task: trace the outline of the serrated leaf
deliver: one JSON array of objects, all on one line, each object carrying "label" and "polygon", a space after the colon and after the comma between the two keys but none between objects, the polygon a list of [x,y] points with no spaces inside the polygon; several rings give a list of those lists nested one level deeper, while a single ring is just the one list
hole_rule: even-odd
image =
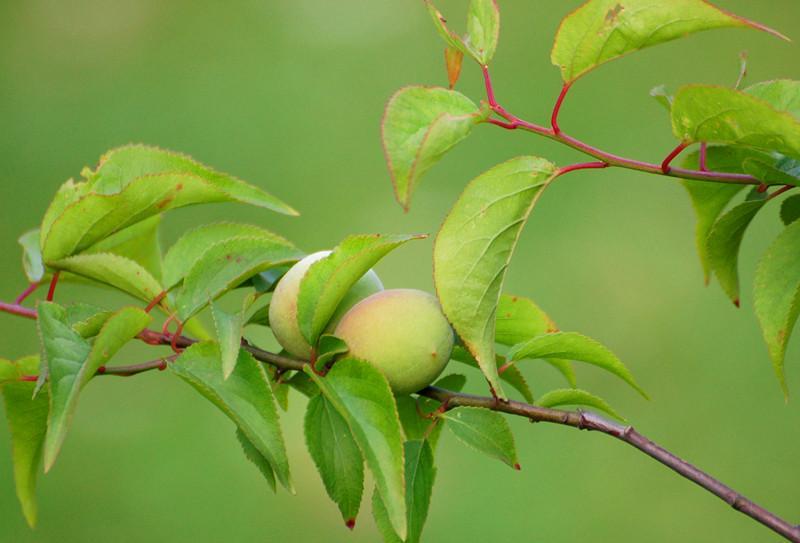
[{"label": "serrated leaf", "polygon": [[159,229],[161,221],[161,215],[156,215],[145,220],[135,224],[104,239],[84,251],[84,253],[110,253],[122,256],[137,262],[155,278],[159,280],[162,275],[162,266],[161,249],[159,237]]},{"label": "serrated leaf", "polygon": [[573,388],[571,389],[559,389],[551,391],[543,395],[536,403],[537,406],[552,408],[567,405],[571,405],[592,407],[624,422],[626,420],[620,415],[603,399],[583,390]]},{"label": "serrated leaf", "polygon": [[232,314],[222,310],[217,304],[211,303],[212,315],[217,335],[217,340],[220,348],[221,362],[223,378],[227,379],[233,371],[239,356],[241,345],[243,325],[243,312],[239,312]]},{"label": "serrated leaf", "polygon": [[346,523],[355,522],[360,506],[363,490],[364,479],[362,455],[346,421],[325,396],[318,394],[308,404],[304,425],[307,448],[319,472],[329,497],[337,504]]},{"label": "serrated leaf", "polygon": [[151,302],[163,289],[157,279],[139,264],[132,260],[115,254],[106,253],[76,255],[49,263],[53,268],[66,271],[118,289],[146,302]]},{"label": "serrated leaf", "polygon": [[221,222],[204,225],[191,230],[186,233],[173,244],[164,256],[163,270],[163,281],[165,289],[170,290],[182,281],[184,277],[208,248],[228,239],[245,237],[250,238],[260,238],[278,243],[287,246],[293,246],[289,241],[265,229],[252,225],[228,222]]},{"label": "serrated leaf", "polygon": [[32,284],[41,281],[45,274],[45,272],[40,245],[40,229],[35,229],[27,232],[18,238],[18,242],[23,250],[23,256],[22,258],[23,268],[28,279]]},{"label": "serrated leaf", "polygon": [[739,284],[738,261],[740,246],[746,230],[752,220],[765,204],[765,200],[757,200],[753,201],[746,201],[736,206],[720,217],[713,226],[707,239],[707,246],[709,262],[711,268],[718,279],[723,289],[735,304],[739,306]]},{"label": "serrated leaf", "polygon": [[[432,447],[427,441],[419,440],[405,442],[405,478],[407,482],[406,499],[408,533],[404,543],[418,543],[421,539],[421,535],[428,513],[436,472]],[[385,507],[378,492],[373,492],[373,514],[378,528],[386,542],[402,541],[394,531],[391,524]]]},{"label": "serrated leaf", "polygon": [[267,481],[273,492],[277,492],[277,487],[275,473],[271,466],[269,461],[253,444],[238,427],[236,431],[236,436],[246,457],[257,467]]},{"label": "serrated leaf", "polygon": [[784,373],[784,366],[786,347],[800,312],[800,244],[800,220],[789,225],[772,243],[762,258],[757,268],[754,283],[754,299],[755,309],[774,368],[784,393],[789,395]]},{"label": "serrated leaf", "polygon": [[227,380],[223,378],[219,348],[215,343],[204,342],[195,344],[185,350],[178,359],[169,366],[170,370],[193,387],[222,411],[233,421],[259,453],[268,460],[278,479],[287,490],[293,492],[288,459],[270,384],[264,369],[247,351],[241,350],[234,371]]},{"label": "serrated leaf", "polygon": [[46,352],[51,397],[48,427],[44,448],[44,467],[46,473],[52,467],[63,443],[77,407],[80,392],[96,373],[99,367],[107,363],[119,349],[131,340],[150,323],[151,317],[141,309],[134,307],[123,308],[108,319],[100,331],[91,347],[66,324],[66,310],[52,303],[42,302],[38,307],[40,321],[45,317],[48,322],[41,324],[40,331]]},{"label": "serrated leaf", "polygon": [[474,407],[457,407],[441,415],[447,422],[446,426],[459,440],[478,451],[501,461],[518,470],[519,466],[513,435],[506,419],[498,413],[487,409]]},{"label": "serrated leaf", "polygon": [[234,200],[289,215],[297,215],[296,211],[283,202],[259,188],[227,174],[216,171],[196,161],[189,156],[151,146],[141,145],[129,145],[113,149],[103,155],[97,168],[87,176],[93,191],[102,194],[112,194],[119,193],[135,180],[144,176],[168,173],[181,173],[195,176],[205,181]]},{"label": "serrated leaf", "polygon": [[210,302],[254,275],[271,267],[293,262],[302,256],[301,252],[291,245],[271,239],[261,238],[233,238],[217,243],[210,247],[196,260],[184,279],[184,283],[176,301],[179,316],[183,321],[194,315]]},{"label": "serrated leaf", "polygon": [[752,147],[769,151],[774,151],[800,158],[800,121],[788,112],[778,110],[765,101],[745,92],[723,87],[704,85],[689,85],[681,88],[676,95],[672,111],[673,132],[683,143],[704,142],[711,142]]},{"label": "serrated leaf", "polygon": [[563,19],[557,33],[551,55],[552,63],[560,68],[565,83],[571,83],[597,66],[636,51],[702,31],[718,28],[748,27],[768,32],[779,37],[784,37],[775,31],[759,24],[726,12],[703,0],[598,0],[590,0]]},{"label": "serrated leaf", "polygon": [[357,281],[369,271],[377,262],[394,249],[411,240],[424,239],[426,235],[373,235],[355,235],[347,237],[327,256],[313,263],[302,277],[299,288],[297,302],[297,320],[301,333],[311,345],[315,345],[342,300]]},{"label": "serrated leaf", "polygon": [[[514,366],[507,366],[503,372],[499,374],[499,378],[507,383],[520,393],[525,400],[529,402],[533,402],[533,394],[526,380],[519,369]],[[467,349],[457,344],[453,349],[451,356],[452,359],[480,370],[480,367],[475,359]],[[496,355],[496,364],[498,369],[505,365],[505,358],[501,356]]]},{"label": "serrated leaf", "polygon": [[448,215],[437,236],[434,247],[434,277],[437,293],[445,314],[469,350],[476,359],[494,392],[501,398],[505,397],[498,380],[494,346],[496,312],[506,271],[520,234],[542,190],[558,174],[555,166],[546,160],[534,157],[520,157],[496,166],[470,182]]},{"label": "serrated leaf", "polygon": [[28,524],[33,528],[37,521],[37,505],[35,491],[38,473],[42,457],[49,407],[49,394],[46,390],[34,397],[33,393],[35,385],[31,382],[16,381],[3,383],[4,379],[16,379],[21,376],[34,374],[37,370],[38,357],[28,357],[14,363],[0,359],[0,375],[5,375],[0,380],[0,391],[3,395],[6,415],[11,435],[12,458],[16,491],[22,510]]},{"label": "serrated leaf", "polygon": [[784,224],[788,225],[800,218],[800,195],[794,195],[784,200],[781,207],[780,214],[781,219]]},{"label": "serrated leaf", "polygon": [[594,365],[607,371],[618,377],[627,383],[647,399],[647,395],[634,379],[629,369],[620,361],[618,357],[607,348],[598,342],[586,336],[573,332],[558,332],[538,336],[511,348],[508,354],[509,360],[516,362],[524,359],[551,358],[564,359],[578,361]]},{"label": "serrated leaf", "polygon": [[382,141],[397,200],[407,211],[414,190],[423,174],[444,156],[444,154],[469,135],[473,127],[486,118],[489,112],[484,112],[471,100],[459,92],[443,88],[412,86],[403,88],[393,95],[387,104],[382,123]]},{"label": "serrated leaf", "polygon": [[404,495],[405,489],[402,432],[393,394],[384,376],[369,363],[351,358],[338,361],[323,379],[306,367],[306,372],[347,423],[374,478],[382,500],[386,505],[391,524],[396,532],[404,539],[407,533],[406,509]]}]

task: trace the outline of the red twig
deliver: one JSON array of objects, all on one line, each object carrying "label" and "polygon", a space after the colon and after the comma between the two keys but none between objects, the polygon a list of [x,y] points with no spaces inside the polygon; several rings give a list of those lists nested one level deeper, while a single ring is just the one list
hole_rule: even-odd
[{"label": "red twig", "polygon": [[558,135],[562,133],[558,124],[558,117],[565,98],[571,86],[571,83],[565,83],[563,86],[554,106],[551,116],[551,127],[554,135]]},{"label": "red twig", "polygon": [[671,169],[670,164],[681,152],[687,148],[689,144],[685,142],[681,142],[673,151],[670,152],[661,164],[661,171],[665,174],[669,173]]},{"label": "red twig", "polygon": [[0,302],[0,312],[3,312],[26,318],[35,320],[37,318],[37,314],[35,310],[24,307],[18,304],[13,304],[2,302]]},{"label": "red twig", "polygon": [[560,168],[558,172],[558,176],[575,171],[589,169],[600,169],[609,167],[609,164],[605,162],[589,162],[585,163],[581,163],[570,165]]},{"label": "red twig", "polygon": [[699,168],[702,172],[708,171],[707,164],[707,143],[703,141],[700,145],[699,160]]},{"label": "red twig", "polygon": [[775,191],[767,197],[767,201],[775,198],[796,187],[793,185],[786,185]]},{"label": "red twig", "polygon": [[167,293],[167,291],[163,290],[146,306],[145,311],[146,313],[150,313],[155,306],[156,306],[163,300]]},{"label": "red twig", "polygon": [[14,303],[18,305],[22,304],[32,293],[36,291],[40,284],[40,282],[36,282],[30,283],[28,287],[17,297]]},{"label": "red twig", "polygon": [[56,287],[58,283],[60,275],[60,271],[56,271],[53,275],[50,283],[46,299],[46,301],[53,301]]}]

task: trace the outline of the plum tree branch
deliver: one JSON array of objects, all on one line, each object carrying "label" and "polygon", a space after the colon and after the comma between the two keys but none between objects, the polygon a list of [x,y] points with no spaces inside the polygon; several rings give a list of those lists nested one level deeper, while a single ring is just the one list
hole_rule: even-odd
[{"label": "plum tree branch", "polygon": [[[417,394],[441,402],[446,410],[458,407],[478,407],[525,418],[533,422],[545,422],[567,426],[582,430],[596,431],[620,440],[654,459],[723,500],[735,509],[794,543],[800,543],[800,526],[795,526],[755,503],[725,484],[642,435],[631,426],[624,426],[593,413],[569,411],[542,407],[512,400],[502,401],[496,398],[466,394],[431,386],[421,389]],[[243,342],[242,347],[249,352],[258,360],[282,370],[302,371],[308,361],[282,356]],[[142,363],[124,366],[102,366],[97,375],[130,376],[153,370],[164,370],[169,362],[177,358],[177,354]],[[136,338],[148,344],[186,348],[197,342],[193,338],[145,329]],[[0,302],[0,310],[19,316],[36,319],[36,311],[19,306]],[[24,380],[32,380],[35,376],[23,376]]]}]

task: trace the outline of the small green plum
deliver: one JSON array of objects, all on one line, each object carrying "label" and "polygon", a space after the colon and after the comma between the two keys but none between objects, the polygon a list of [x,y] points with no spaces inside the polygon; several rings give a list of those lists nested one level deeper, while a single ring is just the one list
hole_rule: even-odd
[{"label": "small green plum", "polygon": [[346,341],[352,356],[369,362],[383,373],[395,393],[400,395],[415,392],[429,385],[439,376],[450,359],[454,341],[454,334],[442,311],[437,299],[428,293],[412,289],[390,289],[373,294],[354,305],[342,318],[335,330],[335,335]]},{"label": "small green plum", "polygon": [[[300,282],[311,265],[329,255],[331,251],[321,251],[306,256],[289,269],[277,284],[270,303],[269,312],[269,318],[270,326],[277,340],[284,349],[294,356],[305,359],[309,359],[311,352],[311,346],[300,331],[297,319],[297,300],[299,292]],[[370,295],[383,290],[383,285],[374,270],[370,270],[359,279],[348,292],[340,303],[330,321],[326,331],[332,331],[346,312],[357,303]]]}]

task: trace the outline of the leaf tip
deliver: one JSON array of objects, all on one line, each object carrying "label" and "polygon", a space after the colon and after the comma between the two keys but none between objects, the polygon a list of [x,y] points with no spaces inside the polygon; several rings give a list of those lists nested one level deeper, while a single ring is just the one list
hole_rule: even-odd
[{"label": "leaf tip", "polygon": [[347,527],[350,531],[354,530],[356,522],[356,518],[350,518],[345,521],[346,528]]},{"label": "leaf tip", "polygon": [[513,466],[514,469],[518,471],[521,471],[521,465],[519,463],[515,463]]},{"label": "leaf tip", "polygon": [[737,298],[733,300],[733,303],[736,308],[740,308],[741,306],[741,302],[739,298]]}]

